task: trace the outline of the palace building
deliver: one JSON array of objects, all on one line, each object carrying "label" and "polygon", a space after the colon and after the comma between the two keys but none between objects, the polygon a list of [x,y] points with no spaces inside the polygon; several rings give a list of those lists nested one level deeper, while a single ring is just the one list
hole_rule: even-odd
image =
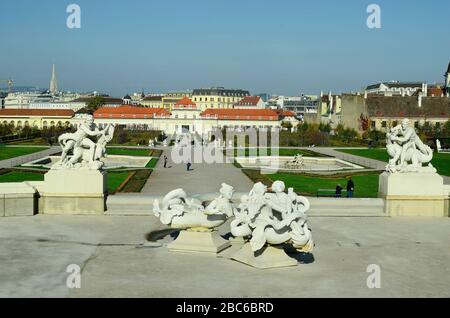
[{"label": "palace building", "polygon": [[202,110],[210,108],[214,109],[221,108],[233,108],[235,104],[241,101],[245,97],[250,96],[250,92],[246,90],[236,89],[226,89],[223,87],[215,87],[211,88],[199,89],[194,89],[192,95],[192,99],[198,106]]}]

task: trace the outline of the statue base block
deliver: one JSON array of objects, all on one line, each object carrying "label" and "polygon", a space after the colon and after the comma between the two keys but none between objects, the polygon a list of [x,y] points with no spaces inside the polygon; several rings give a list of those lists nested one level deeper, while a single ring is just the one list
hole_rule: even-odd
[{"label": "statue base block", "polygon": [[168,251],[181,252],[190,252],[212,254],[216,254],[230,246],[230,242],[222,238],[216,230],[202,232],[186,230],[181,230],[176,240],[171,243],[167,245]]},{"label": "statue base block", "polygon": [[447,215],[445,211],[445,202],[443,178],[436,173],[391,173],[385,172],[379,176],[379,197],[385,198],[385,213],[391,217],[411,216],[443,217]]},{"label": "statue base block", "polygon": [[39,212],[46,214],[103,214],[106,209],[107,187],[107,175],[106,171],[81,169],[63,169],[59,170],[53,169],[45,174],[43,187],[39,201]]},{"label": "statue base block", "polygon": [[252,251],[250,243],[246,243],[238,252],[230,258],[242,263],[259,269],[267,269],[272,268],[283,267],[298,266],[298,261],[288,256],[283,249],[282,246],[267,246],[263,248],[263,251],[255,256],[255,253]]}]

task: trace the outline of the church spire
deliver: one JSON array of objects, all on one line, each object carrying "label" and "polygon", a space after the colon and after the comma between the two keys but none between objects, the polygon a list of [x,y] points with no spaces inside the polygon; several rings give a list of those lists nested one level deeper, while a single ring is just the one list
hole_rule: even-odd
[{"label": "church spire", "polygon": [[58,92],[58,87],[56,75],[55,64],[53,64],[52,73],[52,75],[50,83],[50,88],[49,86],[50,93],[55,94]]}]

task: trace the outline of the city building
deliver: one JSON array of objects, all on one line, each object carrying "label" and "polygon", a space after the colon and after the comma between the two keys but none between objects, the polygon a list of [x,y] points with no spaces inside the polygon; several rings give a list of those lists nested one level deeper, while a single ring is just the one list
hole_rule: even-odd
[{"label": "city building", "polygon": [[279,112],[268,109],[207,109],[203,111],[190,99],[186,97],[179,101],[173,108],[171,112],[163,108],[150,108],[125,105],[115,108],[103,107],[97,110],[94,114],[97,123],[103,126],[110,123],[130,129],[152,129],[161,130],[168,134],[188,132],[203,134],[212,132],[213,130],[226,127],[239,128],[248,128],[252,127],[257,128],[280,127],[284,121],[290,121],[295,128],[299,121],[292,117],[293,113]]},{"label": "city building", "polygon": [[429,86],[427,92],[427,96],[432,97],[444,97],[445,95],[445,88],[440,85],[436,85],[434,86]]},{"label": "city building", "polygon": [[445,78],[444,92],[446,96],[446,97],[450,97],[450,61],[446,72],[444,76]]},{"label": "city building", "polygon": [[188,90],[186,91],[180,91],[168,92],[163,96],[162,103],[162,107],[170,112],[175,105],[175,104],[181,100],[186,97],[191,98],[192,96],[192,91]]},{"label": "city building", "polygon": [[46,92],[12,92],[7,95],[4,100],[4,108],[10,108],[17,109],[15,108],[24,109],[29,108],[29,104],[33,102],[41,102],[39,103],[47,102],[51,102],[54,98],[54,96]]},{"label": "city building", "polygon": [[96,97],[101,97],[103,100],[103,106],[106,107],[118,107],[123,105],[124,103],[123,99],[107,96],[101,96],[98,95],[94,96],[83,96],[71,101],[69,104],[71,105],[70,109],[73,109],[78,108],[78,109],[86,107],[91,100]]},{"label": "city building", "polygon": [[289,97],[285,97],[282,106],[283,110],[289,111],[295,113],[297,118],[303,119],[309,114],[316,115],[318,111],[319,99],[315,96],[309,96],[301,95],[303,96]]},{"label": "city building", "polygon": [[265,103],[268,102],[271,97],[271,95],[267,93],[259,93],[261,94],[256,94],[256,96],[258,96],[262,98],[262,99]]},{"label": "city building", "polygon": [[27,126],[35,128],[43,128],[69,126],[72,124],[72,120],[74,115],[74,111],[62,109],[0,109],[0,124],[13,126],[19,128]]},{"label": "city building", "polygon": [[0,109],[6,108],[5,107],[5,99],[8,94],[6,93],[4,93],[0,92]]},{"label": "city building", "polygon": [[49,87],[49,92],[54,95],[56,95],[58,92],[58,85],[56,75],[55,64],[53,64],[52,69],[52,74]]},{"label": "city building", "polygon": [[198,106],[202,110],[210,108],[214,109],[215,108],[232,108],[238,102],[245,97],[250,96],[249,91],[238,89],[226,89],[223,87],[211,87],[213,88],[194,89],[192,95],[192,99]]},{"label": "city building", "polygon": [[144,107],[155,108],[163,108],[163,95],[154,95],[150,96],[145,96],[140,103],[140,105]]},{"label": "city building", "polygon": [[[450,119],[450,98],[444,97],[401,96],[383,96],[371,95],[367,96],[358,94],[342,94],[342,102],[341,123],[346,127],[353,128],[361,133],[368,129],[386,132],[391,128],[401,122],[402,119],[407,118],[416,126],[430,125],[430,127],[437,127],[441,126]],[[364,127],[365,120],[367,127]]]},{"label": "city building", "polygon": [[234,103],[234,108],[237,109],[264,109],[265,107],[265,103],[261,97],[257,96],[247,96],[235,104]]},{"label": "city building", "polygon": [[370,94],[378,94],[386,96],[394,96],[398,95],[403,96],[412,96],[416,94],[420,91],[425,95],[427,95],[427,91],[428,85],[422,82],[405,82],[394,81],[390,82],[384,82],[370,85],[365,88],[365,93]]}]

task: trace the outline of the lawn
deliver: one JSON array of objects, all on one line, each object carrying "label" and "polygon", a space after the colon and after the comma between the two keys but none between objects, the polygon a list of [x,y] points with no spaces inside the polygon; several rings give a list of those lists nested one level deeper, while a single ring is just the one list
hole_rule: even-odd
[{"label": "lawn", "polygon": [[47,147],[13,147],[1,146],[0,149],[0,160],[3,160],[12,158],[24,155],[26,155],[41,151],[42,151],[49,148]]},{"label": "lawn", "polygon": [[128,172],[109,172],[108,175],[107,180],[107,184],[108,192],[110,193],[114,193],[117,188],[121,185],[130,174],[129,170]]},{"label": "lawn", "polygon": [[9,182],[14,182],[33,181],[43,181],[44,179],[44,174],[42,173],[33,172],[19,171],[12,171],[4,174],[0,174],[0,183]]},{"label": "lawn", "polygon": [[[389,159],[386,149],[335,149],[335,150],[346,153],[359,156],[368,158],[382,161],[387,163]],[[450,176],[450,154],[440,153],[434,153],[432,162],[431,160],[432,165],[436,168],[439,174],[447,176]]]},{"label": "lawn", "polygon": [[150,156],[151,154],[150,155],[151,150],[147,149],[139,149],[115,148],[107,148],[107,154],[112,155],[119,155],[138,156]]},{"label": "lawn", "polygon": [[[4,174],[0,174],[0,183],[9,182],[37,181],[44,181],[44,175],[43,173],[23,171],[12,171]],[[131,173],[129,172],[108,172],[108,178],[107,187],[109,193],[114,193],[117,188],[128,176]]]},{"label": "lawn", "polygon": [[389,159],[386,149],[377,149],[379,148],[371,149],[345,149],[335,148],[336,151],[342,152],[350,154],[368,158],[377,160],[382,161],[387,163]]},{"label": "lawn", "polygon": [[363,174],[332,176],[309,176],[301,174],[286,173],[266,174],[262,175],[258,170],[243,169],[242,171],[254,182],[262,182],[268,186],[275,181],[278,180],[285,182],[286,188],[293,187],[295,192],[305,195],[316,196],[318,189],[335,189],[339,183],[345,190],[347,181],[347,177],[351,175],[355,186],[354,197],[373,198],[377,197],[378,193],[378,174]]},{"label": "lawn", "polygon": [[156,165],[159,159],[160,158],[153,158],[147,163],[146,168],[154,168]]},{"label": "lawn", "polygon": [[49,145],[47,141],[43,138],[41,137],[37,137],[37,138],[22,140],[18,141],[8,142],[8,145],[28,145],[35,146],[40,145],[47,146]]}]

